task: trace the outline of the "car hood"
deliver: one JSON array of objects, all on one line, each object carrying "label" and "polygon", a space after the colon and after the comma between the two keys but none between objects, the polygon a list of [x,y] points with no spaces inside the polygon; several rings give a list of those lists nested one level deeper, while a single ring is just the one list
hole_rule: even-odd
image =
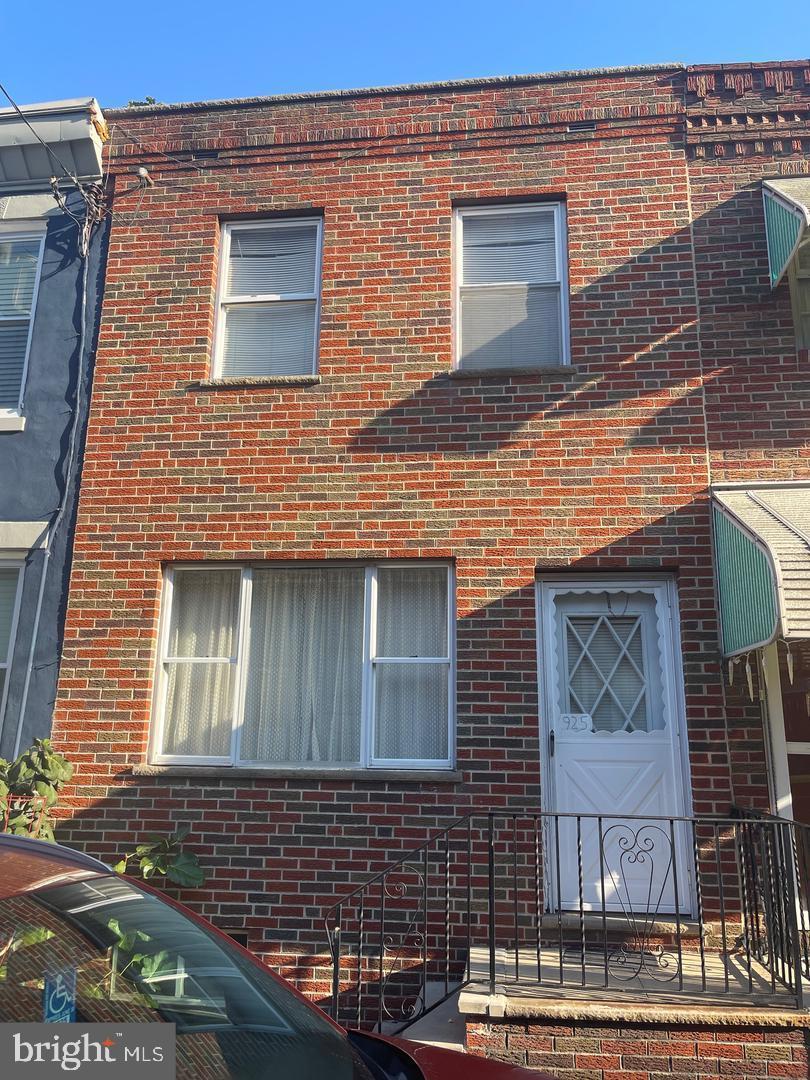
[{"label": "car hood", "polygon": [[[426,1080],[555,1080],[550,1074],[522,1068],[518,1066],[406,1040],[374,1034],[373,1038],[391,1045],[410,1058],[417,1066]],[[369,1036],[369,1032],[363,1032],[363,1036]]]}]

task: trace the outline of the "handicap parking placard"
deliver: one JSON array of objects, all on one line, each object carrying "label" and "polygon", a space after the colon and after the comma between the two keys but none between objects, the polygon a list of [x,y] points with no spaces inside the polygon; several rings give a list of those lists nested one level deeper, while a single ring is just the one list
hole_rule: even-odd
[{"label": "handicap parking placard", "polygon": [[48,972],[45,977],[43,999],[43,1021],[47,1023],[74,1023],[76,1019],[76,968],[66,968],[56,971]]}]

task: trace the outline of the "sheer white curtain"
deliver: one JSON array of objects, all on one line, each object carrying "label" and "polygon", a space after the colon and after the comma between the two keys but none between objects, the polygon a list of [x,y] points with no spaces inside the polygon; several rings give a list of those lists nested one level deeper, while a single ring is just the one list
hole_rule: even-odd
[{"label": "sheer white curtain", "polygon": [[163,742],[163,751],[166,755],[227,757],[230,753],[233,718],[234,678],[241,574],[239,570],[212,569],[208,570],[179,570],[174,573],[171,617],[164,663],[166,672],[166,701]]},{"label": "sheer white curtain", "polygon": [[362,653],[365,574],[363,568],[339,568],[263,569],[254,571],[250,627],[250,650],[240,758],[247,761],[357,763],[361,757]]},{"label": "sheer white curtain", "polygon": [[[374,756],[379,759],[444,760],[448,757],[448,684],[449,662],[447,622],[447,571],[444,567],[381,568],[378,572],[378,601],[377,651],[374,668],[375,695]],[[409,663],[393,662],[387,658],[417,660]],[[432,663],[417,662],[422,658],[432,658]]]}]

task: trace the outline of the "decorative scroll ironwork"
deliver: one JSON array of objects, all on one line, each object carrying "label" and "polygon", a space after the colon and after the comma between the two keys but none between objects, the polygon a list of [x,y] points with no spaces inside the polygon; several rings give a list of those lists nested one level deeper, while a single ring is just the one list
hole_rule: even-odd
[{"label": "decorative scroll ironwork", "polygon": [[[628,981],[646,975],[658,982],[670,982],[679,976],[682,967],[679,956],[659,943],[654,943],[655,926],[668,885],[673,884],[673,894],[677,893],[673,879],[674,853],[672,838],[661,826],[646,823],[636,827],[622,821],[607,828],[601,838],[606,873],[604,877],[612,882],[615,896],[621,907],[631,933],[631,938],[608,951],[607,964],[609,976],[619,981]],[[637,903],[639,876],[643,887],[643,905]],[[611,862],[614,847],[619,854],[616,863]],[[631,868],[639,869],[640,874],[631,874]],[[636,883],[631,887],[630,877],[636,877]]]},{"label": "decorative scroll ironwork", "polygon": [[[416,973],[420,980],[420,991],[415,995],[402,997],[398,1004],[391,1004],[392,984],[396,976],[404,974],[407,970],[404,966],[408,950],[419,949],[418,961],[423,958],[426,945],[425,921],[426,879],[425,871],[414,863],[403,863],[383,879],[382,888],[386,901],[393,901],[401,904],[416,895],[416,906],[407,918],[404,931],[397,935],[389,933],[382,936],[380,965],[383,974],[379,990],[381,1011],[380,1021],[416,1021],[426,1010],[424,972]],[[416,929],[421,917],[423,930]],[[391,958],[386,966],[386,956]]]}]

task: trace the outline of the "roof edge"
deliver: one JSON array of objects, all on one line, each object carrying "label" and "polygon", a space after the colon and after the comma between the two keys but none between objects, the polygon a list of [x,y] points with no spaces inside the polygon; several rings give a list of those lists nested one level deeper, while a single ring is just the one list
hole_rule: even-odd
[{"label": "roof edge", "polygon": [[[55,101],[20,105],[19,110],[27,118],[38,118],[49,115],[58,115],[86,111],[90,113],[102,113],[96,97],[80,97],[82,98],[64,99]],[[20,115],[14,107],[10,106],[0,108],[0,121],[10,118],[16,118]]]},{"label": "roof edge", "polygon": [[611,67],[529,74],[483,77],[465,79],[307,92],[228,99],[174,103],[105,109],[105,116],[116,118],[156,115],[175,112],[258,107],[275,104],[281,105],[312,101],[348,99],[359,97],[434,92],[450,92],[461,89],[524,85],[536,83],[639,74],[657,74],[687,70],[686,65],[677,62],[659,64]]}]

